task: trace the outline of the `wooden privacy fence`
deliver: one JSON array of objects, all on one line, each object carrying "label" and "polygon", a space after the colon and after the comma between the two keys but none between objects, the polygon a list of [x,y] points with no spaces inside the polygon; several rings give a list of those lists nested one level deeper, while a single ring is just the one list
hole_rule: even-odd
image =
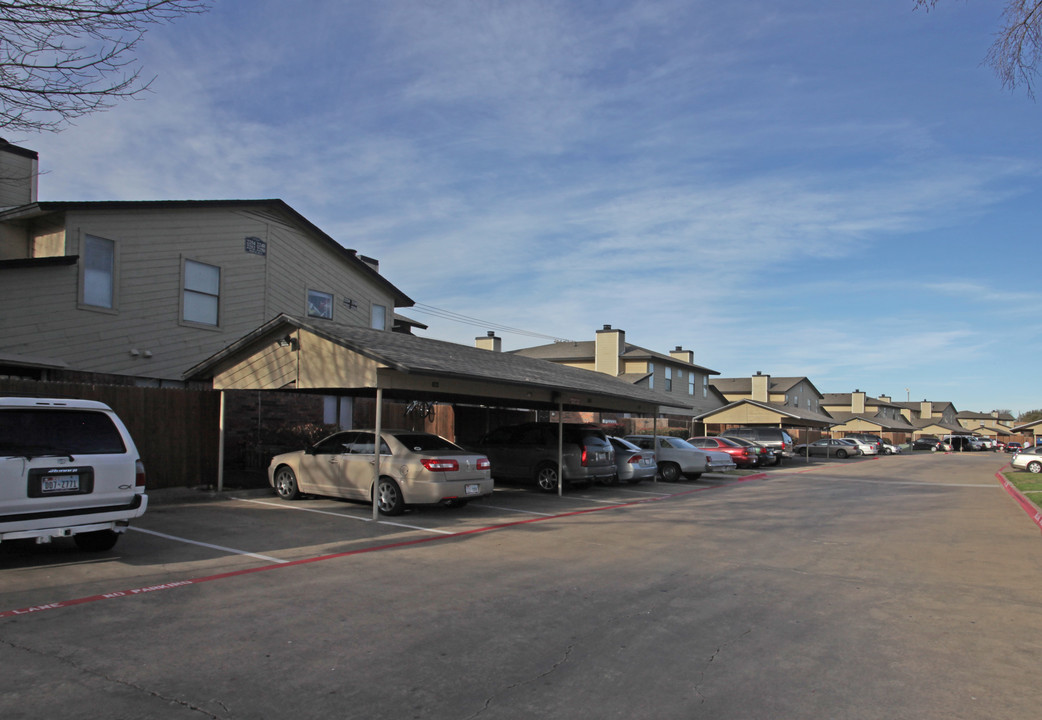
[{"label": "wooden privacy fence", "polygon": [[215,485],[217,481],[220,401],[219,392],[66,382],[56,382],[0,377],[0,395],[13,395],[62,398],[77,398],[104,402],[115,410],[130,432],[145,464],[148,489],[207,485]]}]

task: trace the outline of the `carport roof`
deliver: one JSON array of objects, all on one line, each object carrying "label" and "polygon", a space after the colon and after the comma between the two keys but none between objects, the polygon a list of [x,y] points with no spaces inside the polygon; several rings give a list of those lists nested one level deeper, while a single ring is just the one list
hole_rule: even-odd
[{"label": "carport roof", "polygon": [[742,399],[724,406],[696,416],[695,419],[708,423],[712,422],[712,417],[742,405],[751,405],[775,413],[793,426],[818,427],[829,427],[837,424],[836,420],[829,415],[808,410],[804,410],[777,403],[757,401],[748,399]]},{"label": "carport roof", "polygon": [[387,397],[423,398],[525,407],[556,407],[558,402],[570,409],[594,409],[651,414],[660,412],[660,406],[681,407],[685,405],[605,374],[560,365],[551,362],[406,334],[280,315],[187,371],[183,377],[193,380],[214,380],[214,386],[226,389],[280,389],[353,391],[362,395],[381,387]]}]

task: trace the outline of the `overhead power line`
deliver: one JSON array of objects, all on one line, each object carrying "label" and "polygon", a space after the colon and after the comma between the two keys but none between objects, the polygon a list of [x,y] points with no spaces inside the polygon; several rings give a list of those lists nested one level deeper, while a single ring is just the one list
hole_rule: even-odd
[{"label": "overhead power line", "polygon": [[571,342],[570,340],[554,336],[513,327],[491,321],[483,320],[451,311],[420,303],[416,303],[409,310],[456,322],[502,333],[507,333],[529,337],[549,340],[555,342]]}]

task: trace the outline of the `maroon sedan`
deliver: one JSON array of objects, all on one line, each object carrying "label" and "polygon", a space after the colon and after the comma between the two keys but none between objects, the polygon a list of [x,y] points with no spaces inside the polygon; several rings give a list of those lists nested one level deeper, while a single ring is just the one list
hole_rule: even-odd
[{"label": "maroon sedan", "polygon": [[727,438],[703,436],[689,438],[688,442],[699,448],[728,453],[737,467],[744,468],[756,467],[759,462],[754,448],[741,445]]}]

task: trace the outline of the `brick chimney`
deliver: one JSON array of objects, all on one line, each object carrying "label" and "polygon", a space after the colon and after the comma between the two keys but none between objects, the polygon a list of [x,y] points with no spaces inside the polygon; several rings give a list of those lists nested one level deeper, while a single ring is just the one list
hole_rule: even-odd
[{"label": "brick chimney", "polygon": [[866,411],[866,393],[856,389],[851,395],[851,411],[855,414],[864,414]]},{"label": "brick chimney", "polygon": [[495,352],[502,352],[502,340],[495,335],[494,331],[488,331],[486,335],[487,336],[477,337],[475,341],[477,349],[489,350]]},{"label": "brick chimney", "polygon": [[621,375],[623,371],[621,357],[625,349],[625,331],[613,329],[611,325],[604,325],[602,329],[596,332],[595,341],[595,370],[615,377]]},{"label": "brick chimney", "polygon": [[762,374],[760,370],[752,377],[751,390],[751,400],[759,402],[768,402],[769,398],[770,376]]},{"label": "brick chimney", "polygon": [[693,364],[693,351],[687,350],[683,350],[682,346],[678,345],[668,354],[673,358],[689,364]]},{"label": "brick chimney", "polygon": [[36,202],[38,186],[38,154],[34,151],[13,145],[0,137],[0,209],[15,207]]}]

